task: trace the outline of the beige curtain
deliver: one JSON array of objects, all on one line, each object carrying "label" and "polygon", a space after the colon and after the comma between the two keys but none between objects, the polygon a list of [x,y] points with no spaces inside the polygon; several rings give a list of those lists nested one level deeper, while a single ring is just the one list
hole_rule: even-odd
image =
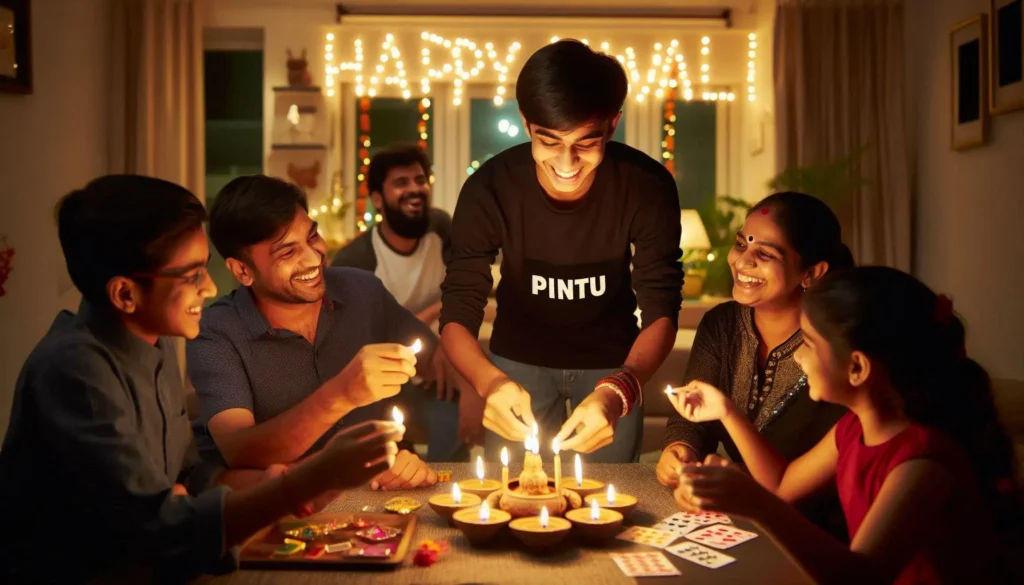
[{"label": "beige curtain", "polygon": [[[110,172],[139,174],[161,178],[182,185],[205,201],[204,163],[203,54],[202,36],[205,13],[204,0],[112,0],[113,60],[112,66],[109,145]],[[177,350],[183,377],[185,373],[184,341],[179,339]]]},{"label": "beige curtain", "polygon": [[904,97],[903,0],[780,0],[776,22],[775,92],[777,119],[777,157],[779,168],[829,163],[869,145],[853,171],[868,182],[844,200],[835,210],[843,223],[844,237],[860,264],[885,264],[909,271],[911,267],[912,206],[909,176]]}]

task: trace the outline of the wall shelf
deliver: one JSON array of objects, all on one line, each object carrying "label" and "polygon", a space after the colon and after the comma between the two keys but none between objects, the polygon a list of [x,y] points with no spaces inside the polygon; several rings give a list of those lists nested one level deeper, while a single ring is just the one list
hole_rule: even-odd
[{"label": "wall shelf", "polygon": [[272,88],[274,92],[310,93],[320,93],[321,89],[320,86],[277,86]]},{"label": "wall shelf", "polygon": [[276,143],[271,145],[271,150],[326,150],[327,146],[326,144],[318,143]]}]

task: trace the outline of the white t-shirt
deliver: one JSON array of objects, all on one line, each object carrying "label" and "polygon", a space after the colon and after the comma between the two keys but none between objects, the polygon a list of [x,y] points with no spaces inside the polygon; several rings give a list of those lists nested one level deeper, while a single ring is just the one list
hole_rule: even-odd
[{"label": "white t-shirt", "polygon": [[371,235],[376,264],[374,273],[400,304],[413,313],[419,313],[441,299],[441,285],[445,277],[446,269],[442,256],[443,244],[441,237],[433,231],[427,233],[420,240],[415,250],[409,254],[401,254],[389,246],[381,235],[379,229],[373,229]]}]

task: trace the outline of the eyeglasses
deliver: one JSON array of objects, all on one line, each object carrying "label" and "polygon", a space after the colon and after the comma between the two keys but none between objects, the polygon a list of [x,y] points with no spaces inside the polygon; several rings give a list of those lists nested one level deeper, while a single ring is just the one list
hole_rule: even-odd
[{"label": "eyeglasses", "polygon": [[[130,275],[130,278],[137,279],[146,278],[150,279],[161,278],[169,278],[181,280],[199,289],[200,284],[207,273],[206,267],[199,267],[197,268],[190,268],[179,271],[165,271],[153,273],[138,273]],[[186,274],[192,270],[196,270],[194,274]]]}]

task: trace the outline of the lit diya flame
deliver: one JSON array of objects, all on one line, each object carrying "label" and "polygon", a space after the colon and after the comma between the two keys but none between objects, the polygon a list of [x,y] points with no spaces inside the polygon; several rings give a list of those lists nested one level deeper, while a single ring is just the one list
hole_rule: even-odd
[{"label": "lit diya flame", "polygon": [[676,392],[672,387],[671,385],[668,385],[665,391],[667,395],[671,396],[676,394]]},{"label": "lit diya flame", "polygon": [[540,524],[542,528],[547,528],[549,523],[549,514],[546,506],[543,506],[540,515]]},{"label": "lit diya flame", "polygon": [[404,416],[400,410],[396,407],[393,407],[392,414],[394,422],[399,425],[404,425]]},{"label": "lit diya flame", "polygon": [[575,456],[575,476],[578,487],[582,487],[582,482],[583,476],[582,472],[581,457],[578,453]]},{"label": "lit diya flame", "polygon": [[452,499],[455,504],[461,504],[462,495],[462,491],[457,482],[453,483],[452,494]]},{"label": "lit diya flame", "polygon": [[501,460],[503,467],[507,467],[509,463],[509,456],[508,452],[507,447],[503,447],[501,453]]},{"label": "lit diya flame", "polygon": [[608,486],[606,499],[607,499],[608,504],[614,504],[616,493],[613,485],[609,484]]},{"label": "lit diya flame", "polygon": [[476,474],[481,483],[483,483],[484,477],[484,469],[482,457],[478,455],[476,463]]},{"label": "lit diya flame", "polygon": [[489,520],[490,512],[490,507],[485,500],[480,506],[479,517],[480,522],[486,522]]},{"label": "lit diya flame", "polygon": [[600,509],[598,503],[596,499],[592,499],[591,512],[590,517],[591,515],[591,520],[596,521],[600,518]]},{"label": "lit diya flame", "polygon": [[414,354],[418,354],[422,349],[423,345],[420,339],[416,339],[413,344],[409,346],[409,350]]}]

